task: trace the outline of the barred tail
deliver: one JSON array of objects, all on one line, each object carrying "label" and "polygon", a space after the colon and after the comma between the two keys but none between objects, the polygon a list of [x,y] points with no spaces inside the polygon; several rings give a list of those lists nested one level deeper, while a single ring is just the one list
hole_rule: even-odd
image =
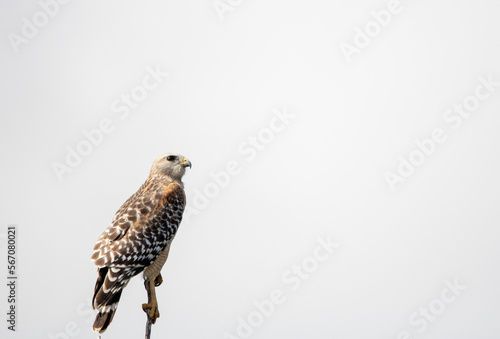
[{"label": "barred tail", "polygon": [[93,299],[93,307],[97,312],[95,321],[93,325],[93,331],[99,333],[103,333],[111,323],[117,308],[123,289],[131,278],[121,268],[109,267],[103,267],[98,270],[98,276],[95,287]]}]

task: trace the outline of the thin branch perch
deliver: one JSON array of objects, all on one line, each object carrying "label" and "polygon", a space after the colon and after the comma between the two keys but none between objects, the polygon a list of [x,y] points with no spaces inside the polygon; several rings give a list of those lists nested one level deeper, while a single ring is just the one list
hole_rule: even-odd
[{"label": "thin branch perch", "polygon": [[[150,339],[151,333],[152,323],[153,319],[151,318],[149,313],[148,310],[144,310],[147,316],[147,320],[145,334],[145,339]],[[150,288],[150,283],[148,279],[145,279],[144,284],[145,284],[145,288],[147,292],[148,298],[148,303],[151,304],[152,300],[152,296]]]}]

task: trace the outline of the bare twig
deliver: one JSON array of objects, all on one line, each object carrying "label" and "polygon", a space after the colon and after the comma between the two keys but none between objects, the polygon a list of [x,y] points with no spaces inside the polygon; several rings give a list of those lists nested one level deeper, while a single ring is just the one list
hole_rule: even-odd
[{"label": "bare twig", "polygon": [[148,319],[146,324],[146,328],[145,339],[150,339],[151,333],[152,324],[152,320],[148,315]]},{"label": "bare twig", "polygon": [[[150,339],[151,333],[152,323],[152,319],[149,314],[148,310],[143,310],[146,312],[147,318],[146,328],[145,335],[145,339]],[[152,297],[151,293],[149,280],[146,279],[145,282],[144,282],[148,297],[148,302],[150,305],[152,301]]]}]

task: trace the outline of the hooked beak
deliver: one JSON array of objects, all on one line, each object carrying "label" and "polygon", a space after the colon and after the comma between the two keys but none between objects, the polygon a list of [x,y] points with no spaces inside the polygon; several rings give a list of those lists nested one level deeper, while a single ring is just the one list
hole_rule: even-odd
[{"label": "hooked beak", "polygon": [[183,161],[178,164],[184,167],[184,168],[187,167],[191,168],[192,166],[191,162],[186,158],[185,158],[182,160]]}]

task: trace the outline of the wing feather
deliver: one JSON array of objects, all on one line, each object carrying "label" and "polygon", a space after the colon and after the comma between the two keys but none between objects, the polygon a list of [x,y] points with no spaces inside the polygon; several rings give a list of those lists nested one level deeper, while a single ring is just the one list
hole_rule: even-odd
[{"label": "wing feather", "polygon": [[149,185],[145,184],[137,193],[130,197],[118,211],[108,229],[101,235],[94,248],[92,259],[97,267],[113,266],[118,267],[135,266],[146,267],[159,255],[166,246],[169,239],[174,236],[181,221],[185,205],[185,195],[182,186],[177,183],[172,183],[168,185]]}]

